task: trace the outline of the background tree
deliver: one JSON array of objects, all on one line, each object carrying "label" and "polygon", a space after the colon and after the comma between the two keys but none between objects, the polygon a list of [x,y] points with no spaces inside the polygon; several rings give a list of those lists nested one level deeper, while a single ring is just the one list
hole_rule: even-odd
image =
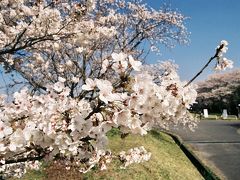
[{"label": "background tree", "polygon": [[198,93],[197,100],[198,104],[193,105],[194,109],[198,108],[199,109],[208,108],[211,113],[222,113],[222,109],[227,109],[230,114],[236,114],[237,116],[237,107],[240,102],[240,96],[239,98],[240,88],[240,69],[233,71],[221,74],[216,74],[212,75],[206,80],[198,83],[198,87],[197,89]]}]

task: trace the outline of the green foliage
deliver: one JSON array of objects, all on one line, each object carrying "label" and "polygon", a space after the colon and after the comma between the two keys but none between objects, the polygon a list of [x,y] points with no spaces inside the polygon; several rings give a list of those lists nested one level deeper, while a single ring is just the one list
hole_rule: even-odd
[{"label": "green foliage", "polygon": [[108,137],[113,137],[119,135],[121,135],[121,131],[117,128],[112,128],[107,134]]}]

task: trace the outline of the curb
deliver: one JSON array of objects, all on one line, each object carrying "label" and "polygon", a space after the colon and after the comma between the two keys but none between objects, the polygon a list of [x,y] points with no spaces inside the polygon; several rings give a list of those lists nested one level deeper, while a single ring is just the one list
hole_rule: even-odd
[{"label": "curb", "polygon": [[207,180],[220,180],[220,179],[217,175],[201,162],[201,160],[190,150],[189,149],[183,142],[181,138],[177,135],[169,132],[168,131],[160,130],[162,132],[167,134],[172,137],[175,142],[180,148],[192,163],[197,169],[202,176]]}]

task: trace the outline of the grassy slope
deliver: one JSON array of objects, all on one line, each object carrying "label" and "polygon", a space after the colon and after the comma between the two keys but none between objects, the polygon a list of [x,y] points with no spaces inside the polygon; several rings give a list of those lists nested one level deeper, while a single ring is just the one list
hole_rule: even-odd
[{"label": "grassy slope", "polygon": [[191,179],[202,179],[198,172],[175,143],[172,138],[165,134],[152,131],[148,135],[143,137],[135,135],[129,136],[122,140],[119,136],[110,137],[111,141],[112,140],[109,146],[115,153],[119,152],[122,150],[127,150],[133,147],[137,147],[142,145],[153,154],[150,161],[139,164],[135,164],[130,166],[126,169],[122,170],[115,166],[108,169],[107,171],[99,173],[100,172],[93,172],[89,173],[90,180],[91,179],[137,179],[135,180],[142,179],[186,179],[184,180]]},{"label": "grassy slope", "polygon": [[[73,170],[67,172],[64,168],[51,166],[46,169],[45,174],[49,174],[46,179],[93,179],[100,180],[98,179],[121,180],[126,180],[157,179],[161,179],[168,180],[166,179],[181,180],[192,180],[203,179],[195,168],[172,139],[172,138],[167,135],[163,133],[158,133],[152,130],[148,135],[143,137],[135,135],[131,135],[126,137],[125,139],[121,139],[119,135],[114,135],[114,132],[109,135],[110,140],[109,147],[115,154],[123,150],[127,150],[133,147],[138,147],[142,145],[149,151],[153,154],[150,161],[139,164],[134,164],[127,167],[127,169],[120,169],[119,166],[121,165],[119,161],[115,160],[108,166],[108,170],[100,171],[96,169],[86,174],[82,175]],[[23,179],[43,179],[44,175],[38,173],[38,177],[34,175],[37,172],[31,173]]]}]

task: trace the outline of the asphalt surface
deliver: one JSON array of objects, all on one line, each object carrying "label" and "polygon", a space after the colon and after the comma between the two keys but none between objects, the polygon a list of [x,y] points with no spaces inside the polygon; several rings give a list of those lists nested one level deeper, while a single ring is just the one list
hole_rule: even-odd
[{"label": "asphalt surface", "polygon": [[202,120],[199,124],[197,128],[194,133],[189,130],[184,129],[172,130],[173,132],[181,137],[185,144],[187,144],[193,151],[204,163],[206,165],[218,175],[223,179],[234,180],[240,180],[240,121],[235,121],[213,120]]}]

